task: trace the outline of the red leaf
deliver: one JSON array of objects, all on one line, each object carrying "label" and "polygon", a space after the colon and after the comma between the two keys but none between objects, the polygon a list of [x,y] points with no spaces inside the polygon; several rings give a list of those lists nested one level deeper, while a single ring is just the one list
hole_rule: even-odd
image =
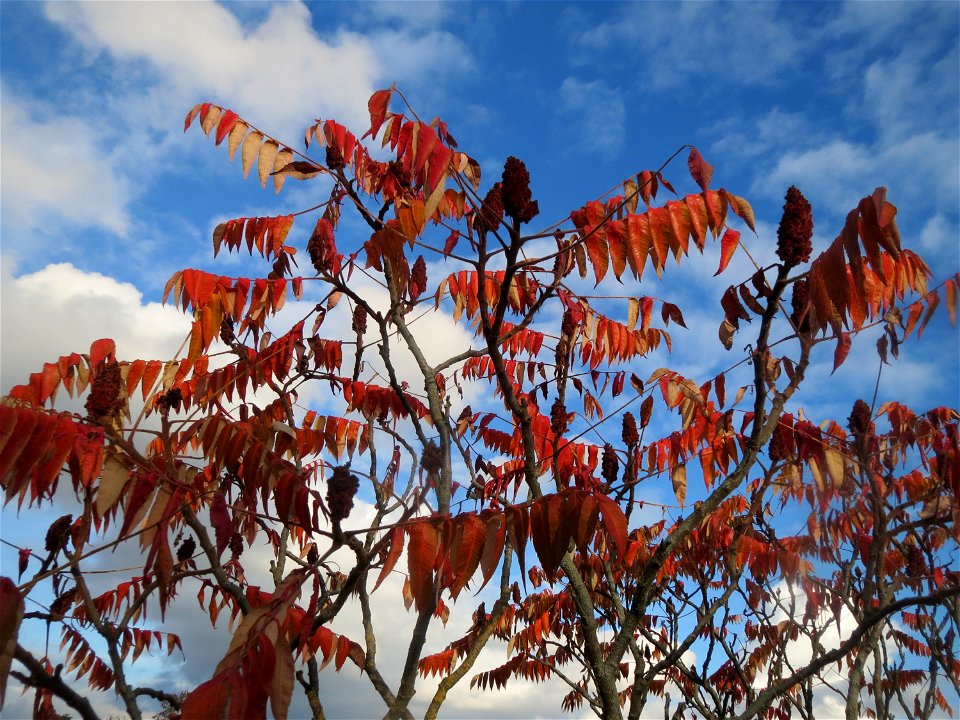
[{"label": "red leaf", "polygon": [[548,574],[555,572],[568,548],[571,534],[564,520],[564,498],[557,493],[543,496],[533,503],[530,512],[530,524],[532,541],[544,571]]},{"label": "red leaf", "polygon": [[714,384],[715,392],[720,409],[725,405],[725,374],[721,373],[715,379]]},{"label": "red leaf", "polygon": [[945,284],[948,312],[951,324],[956,324],[957,316],[957,295],[958,283],[960,283],[960,274],[952,278],[948,279]]},{"label": "red leaf", "polygon": [[206,720],[210,718],[223,716],[223,711],[230,702],[231,698],[230,687],[225,681],[225,675],[219,675],[201,684],[188,694],[181,706],[181,720]]},{"label": "red leaf", "polygon": [[113,360],[115,351],[115,344],[113,340],[109,338],[105,338],[94,341],[91,346],[89,355],[91,368],[96,368],[103,359]]},{"label": "red leaf", "polygon": [[27,569],[32,552],[29,548],[18,549],[18,582],[26,570]]},{"label": "red leaf", "polygon": [[483,583],[478,590],[483,588],[489,581],[499,564],[504,549],[506,533],[506,519],[504,514],[489,510],[485,510],[481,515],[485,522],[486,528],[486,537],[481,562],[481,569],[483,576]]},{"label": "red leaf", "polygon": [[728,227],[721,241],[721,252],[720,265],[714,276],[721,274],[726,268],[739,244],[740,234],[739,232]]},{"label": "red leaf", "polygon": [[224,495],[220,492],[216,492],[211,503],[210,510],[210,520],[215,530],[218,555],[222,553],[229,543],[233,533],[233,529]]},{"label": "red leaf", "polygon": [[395,86],[392,85],[390,88],[374,92],[371,96],[368,102],[368,109],[370,114],[371,124],[370,129],[365,133],[364,138],[368,136],[375,137],[386,118],[388,105]]},{"label": "red leaf", "polygon": [[921,337],[926,327],[933,315],[940,302],[940,297],[936,290],[934,290],[927,294],[925,298],[928,306],[923,318],[917,330],[918,338]]},{"label": "red leaf", "polygon": [[609,263],[609,255],[608,246],[605,237],[600,236],[598,232],[593,232],[588,235],[585,241],[587,253],[594,270],[597,286],[605,275],[607,271]]},{"label": "red leaf", "polygon": [[653,398],[650,394],[643,402],[641,406],[640,417],[640,427],[645,428],[649,423],[652,414],[653,402]]},{"label": "red leaf", "polygon": [[374,587],[374,592],[391,571],[396,564],[402,552],[404,545],[404,533],[402,527],[394,527],[390,532],[390,537],[387,554],[382,568]]},{"label": "red leaf", "polygon": [[434,569],[440,546],[439,531],[431,521],[420,521],[407,528],[409,538],[408,549],[408,567],[411,591],[417,612],[432,612],[435,606]]},{"label": "red leaf", "polygon": [[450,593],[455,598],[470,579],[479,565],[484,548],[486,537],[486,526],[484,522],[478,515],[466,514],[456,517],[457,527],[453,545],[449,550],[450,566],[455,574],[450,586]]},{"label": "red leaf", "polygon": [[851,335],[845,332],[840,334],[835,352],[833,369],[831,374],[843,363],[846,358],[851,346]]},{"label": "red leaf", "polygon": [[616,278],[620,280],[622,274],[626,267],[628,250],[628,244],[626,224],[623,220],[612,220],[607,226],[607,236],[609,244],[609,255],[612,262],[613,271]]},{"label": "red leaf", "polygon": [[578,492],[568,497],[566,504],[567,517],[566,522],[572,531],[572,538],[579,552],[583,552],[594,535],[599,517],[599,506],[595,496],[585,492]]},{"label": "red leaf", "polygon": [[621,560],[625,557],[627,542],[627,518],[619,505],[607,496],[602,494],[596,494],[595,497],[598,503],[602,520],[608,535],[613,542],[617,550],[617,555]]},{"label": "red leaf", "polygon": [[525,563],[525,550],[530,533],[529,528],[529,517],[524,508],[516,506],[510,506],[505,509],[505,513],[507,520],[507,527],[511,543],[516,553],[519,567],[522,576],[526,576]]},{"label": "red leaf", "polygon": [[704,192],[708,189],[714,169],[712,165],[708,164],[694,147],[691,148],[688,158],[688,165],[691,175]]},{"label": "red leaf", "polygon": [[685,328],[687,327],[685,324],[682,314],[678,307],[672,303],[664,302],[662,305],[661,315],[665,324],[669,324],[670,320]]},{"label": "red leaf", "polygon": [[350,648],[350,640],[343,635],[339,636],[335,660],[335,668],[338,672],[342,668],[349,654]]},{"label": "red leaf", "polygon": [[232,130],[239,119],[238,115],[233,111],[228,109],[224,113],[219,122],[215,136],[215,145],[219,145],[223,140]]}]

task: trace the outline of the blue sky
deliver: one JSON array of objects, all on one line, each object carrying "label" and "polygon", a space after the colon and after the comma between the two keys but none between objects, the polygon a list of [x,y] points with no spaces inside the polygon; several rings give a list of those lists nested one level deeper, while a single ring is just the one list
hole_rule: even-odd
[{"label": "blue sky", "polygon": [[[525,160],[546,226],[642,169],[655,168],[683,144],[694,144],[716,168],[713,182],[751,200],[758,220],[758,238],[748,238],[758,257],[771,260],[784,190],[797,184],[814,207],[818,249],[836,237],[847,211],[878,185],[888,186],[905,244],[923,254],[939,280],[960,270],[960,79],[958,53],[960,6],[955,2],[617,3],[51,3],[6,1],[0,4],[1,220],[0,378],[4,391],[64,352],[85,350],[95,337],[114,336],[124,357],[168,357],[176,350],[187,325],[174,310],[157,305],[165,279],[184,266],[248,275],[254,267],[235,256],[212,262],[209,233],[225,218],[293,212],[316,203],[316,187],[289,181],[279,197],[250,180],[197,130],[182,134],[183,115],[197,102],[210,101],[233,109],[259,128],[301,149],[303,130],[317,118],[334,117],[363,133],[369,94],[396,82],[421,115],[442,117],[460,144],[495,180],[508,154]],[[729,364],[715,338],[720,309],[709,293],[741,276],[709,280],[717,264],[713,247],[705,260],[668,272],[659,288],[623,291],[666,296],[682,308],[691,328],[676,356],[664,362],[703,380]],[[880,399],[898,397],[920,408],[958,401],[958,337],[941,312],[920,344],[905,348],[899,365],[885,372]],[[804,402],[813,417],[846,417],[853,398],[872,392],[877,363],[872,340],[864,340],[834,378],[846,393],[817,394],[829,374],[829,352],[815,366]],[[683,156],[665,175],[688,184]],[[3,551],[3,574],[12,574],[11,555]],[[12,515],[3,511],[4,536],[9,538]]]}]

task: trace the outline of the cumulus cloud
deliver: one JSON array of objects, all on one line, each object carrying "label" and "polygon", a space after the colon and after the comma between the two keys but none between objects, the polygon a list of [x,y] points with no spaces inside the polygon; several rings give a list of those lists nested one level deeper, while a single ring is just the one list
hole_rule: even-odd
[{"label": "cumulus cloud", "polygon": [[453,35],[437,30],[386,29],[363,35],[341,30],[321,36],[313,27],[310,8],[299,2],[273,4],[263,21],[244,23],[224,5],[211,3],[125,5],[52,3],[46,6],[47,17],[94,53],[104,52],[119,63],[146,63],[155,73],[154,81],[174,103],[176,114],[182,115],[191,102],[206,100],[228,103],[245,117],[276,134],[296,140],[314,117],[332,117],[360,129],[369,121],[365,101],[379,84],[417,77],[425,70],[448,72],[469,65],[469,53]]},{"label": "cumulus cloud", "polygon": [[296,139],[313,116],[335,115],[353,123],[363,123],[366,99],[371,94],[380,67],[374,51],[363,38],[346,34],[328,42],[319,38],[310,25],[310,9],[299,3],[274,4],[263,22],[249,29],[223,5],[211,3],[124,5],[51,3],[46,6],[47,17],[93,52],[106,52],[119,63],[146,62],[155,72],[155,81],[165,87],[170,97],[179,99],[174,112],[182,115],[189,103],[202,100],[225,101],[262,126]]},{"label": "cumulus cloud", "polygon": [[93,227],[123,235],[131,222],[126,207],[131,195],[129,180],[115,168],[114,159],[105,151],[101,138],[89,123],[78,117],[58,114],[47,108],[19,97],[4,85],[0,121],[3,140],[2,187],[2,210],[4,224],[26,234],[34,233],[52,224],[60,224],[62,228]]},{"label": "cumulus cloud", "polygon": [[43,364],[71,352],[86,352],[93,340],[109,336],[117,341],[118,355],[123,358],[167,359],[172,357],[189,330],[189,320],[175,308],[154,302],[144,302],[141,292],[134,286],[97,273],[86,273],[67,263],[52,264],[36,272],[15,277],[10,272],[8,263],[4,263],[1,290],[3,322],[0,326],[2,385],[5,392],[14,384],[25,382],[30,372],[38,371]]}]

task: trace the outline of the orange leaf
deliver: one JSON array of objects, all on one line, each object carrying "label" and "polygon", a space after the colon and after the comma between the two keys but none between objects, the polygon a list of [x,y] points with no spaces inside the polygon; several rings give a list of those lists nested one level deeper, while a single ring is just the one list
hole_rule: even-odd
[{"label": "orange leaf", "polygon": [[486,539],[486,526],[484,522],[478,515],[466,514],[456,517],[457,526],[453,544],[449,551],[450,564],[455,575],[450,585],[450,593],[455,598],[470,579],[480,563]]},{"label": "orange leaf", "polygon": [[94,341],[91,346],[89,355],[91,368],[96,368],[103,359],[113,360],[116,348],[113,340],[109,338],[105,338]]},{"label": "orange leaf", "polygon": [[921,337],[926,327],[933,315],[940,302],[939,294],[934,290],[927,294],[925,298],[928,306],[923,318],[917,330],[918,338]]},{"label": "orange leaf", "polygon": [[590,262],[593,267],[596,279],[597,286],[605,275],[607,271],[609,262],[609,255],[608,246],[605,237],[602,237],[599,232],[589,232],[585,240],[585,245]]},{"label": "orange leaf", "polygon": [[391,571],[396,564],[402,552],[404,544],[404,533],[402,527],[394,527],[390,532],[390,538],[388,546],[388,551],[382,568],[374,587],[374,592]]},{"label": "orange leaf", "polygon": [[739,232],[730,228],[727,228],[721,241],[721,255],[719,267],[714,276],[721,274],[726,268],[739,244],[740,234]]},{"label": "orange leaf", "polygon": [[607,236],[609,243],[609,254],[612,264],[614,275],[619,281],[626,266],[628,250],[628,244],[625,223],[621,220],[611,220],[607,227]]}]

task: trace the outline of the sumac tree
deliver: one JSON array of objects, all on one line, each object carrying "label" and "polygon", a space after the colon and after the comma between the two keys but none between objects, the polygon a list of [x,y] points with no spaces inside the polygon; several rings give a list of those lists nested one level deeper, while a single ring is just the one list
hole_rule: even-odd
[{"label": "sumac tree", "polygon": [[[26,512],[45,502],[71,507],[31,549],[20,548],[20,579],[0,578],[0,684],[12,677],[35,692],[35,716],[53,717],[56,698],[86,719],[96,716],[80,685],[114,690],[128,715],[141,718],[143,702],[161,700],[167,717],[287,717],[293,691],[304,691],[315,719],[324,716],[320,674],[356,664],[382,698],[387,717],[408,717],[420,676],[440,677],[424,715],[435,718],[454,684],[494,690],[515,680],[556,678],[568,686],[564,708],[588,706],[603,718],[638,717],[647,704],[666,702],[674,717],[814,717],[814,690],[840,693],[849,717],[928,717],[957,696],[957,571],[958,411],[856,401],[848,418],[808,418],[799,405],[808,368],[819,355],[839,366],[862,333],[878,335],[879,365],[925,327],[942,296],[954,320],[958,278],[938,282],[920,256],[901,246],[893,206],[879,187],[851,210],[832,244],[813,258],[813,209],[798,188],[788,188],[773,264],[753,264],[754,216],[747,199],[713,185],[713,168],[689,146],[552,224],[542,221],[529,172],[512,156],[492,183],[439,120],[422,122],[393,87],[370,97],[370,127],[360,137],[331,119],[308,127],[302,154],[230,111],[205,102],[185,118],[278,190],[291,177],[323,189],[316,206],[295,215],[237,218],[216,227],[212,249],[263,258],[262,278],[228,277],[195,268],[175,273],[163,296],[193,318],[181,356],[127,359],[109,338],[50,362],[5,397],[0,408],[0,475],[6,500]],[[738,252],[754,266],[718,297],[716,351],[729,350],[727,370],[691,378],[652,360],[685,339],[683,310],[671,301],[670,273],[716,243],[722,275]],[[143,625],[145,614],[199,611],[215,625],[233,624],[224,658],[183,698],[176,688],[139,688],[131,666],[142,653],[174,653],[180,638]],[[388,577],[402,577],[411,630],[397,683],[382,675],[371,596]],[[124,542],[139,546],[143,564],[105,592],[91,590],[90,564]],[[435,312],[464,327],[470,340],[441,358],[427,356],[416,324]],[[428,654],[425,637],[453,606],[473,617],[469,630]],[[65,667],[25,640],[25,625],[36,621],[60,638]],[[254,586],[244,561],[251,546],[270,552],[270,584]],[[508,660],[497,668],[479,665],[480,652],[490,641],[507,642]],[[342,635],[329,626],[347,605],[360,606],[361,625]],[[673,160],[687,154],[689,194],[676,193]],[[53,410],[58,391],[84,398],[84,413]],[[371,508],[360,525],[350,516],[358,497]],[[489,607],[471,597],[489,583]]]}]

